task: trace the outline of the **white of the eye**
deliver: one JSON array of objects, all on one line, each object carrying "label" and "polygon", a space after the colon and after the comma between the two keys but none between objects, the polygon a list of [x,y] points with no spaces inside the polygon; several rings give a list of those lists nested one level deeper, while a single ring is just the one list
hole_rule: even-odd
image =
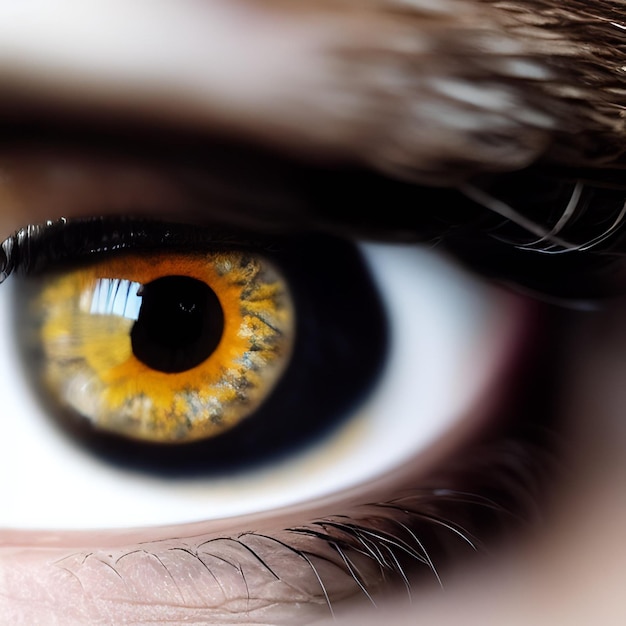
[{"label": "white of the eye", "polygon": [[115,468],[97,459],[59,433],[37,403],[20,369],[16,347],[10,337],[10,282],[0,287],[0,331],[5,333],[0,356],[0,503],[0,528],[110,528],[190,522],[263,511],[308,501],[379,478],[419,456],[468,419],[475,419],[476,407],[510,354],[521,326],[522,309],[516,299],[473,279],[439,255],[413,246],[361,245],[388,313],[391,336],[389,354],[383,373],[368,399],[339,430],[298,456],[267,469],[229,478],[168,481]]}]

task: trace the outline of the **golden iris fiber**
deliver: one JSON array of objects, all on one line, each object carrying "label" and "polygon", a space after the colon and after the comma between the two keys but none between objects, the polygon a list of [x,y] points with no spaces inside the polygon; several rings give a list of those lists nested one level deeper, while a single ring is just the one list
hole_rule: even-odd
[{"label": "golden iris fiber", "polygon": [[[94,265],[46,278],[36,303],[41,316],[40,338],[44,353],[44,383],[62,406],[69,407],[88,419],[98,428],[130,438],[163,443],[187,442],[215,436],[231,428],[253,412],[269,394],[287,364],[291,351],[294,333],[293,307],[284,279],[267,260],[246,252],[221,251],[204,253],[128,254],[108,259]],[[224,316],[223,332],[216,349],[200,364],[182,372],[168,373],[152,369],[133,354],[130,334],[135,321],[112,311],[104,312],[92,306],[98,289],[122,280],[144,285],[165,276],[187,276],[206,283],[218,297]]]}]

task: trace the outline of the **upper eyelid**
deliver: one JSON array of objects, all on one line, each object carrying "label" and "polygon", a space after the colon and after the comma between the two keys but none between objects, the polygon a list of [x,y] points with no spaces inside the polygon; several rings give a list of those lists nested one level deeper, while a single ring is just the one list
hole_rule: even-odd
[{"label": "upper eyelid", "polygon": [[[35,224],[61,218],[129,215],[190,223],[219,221],[236,226],[241,222],[261,229],[299,221],[301,199],[297,192],[282,183],[278,174],[262,178],[268,167],[262,167],[261,157],[222,159],[221,167],[215,166],[216,148],[196,154],[179,149],[172,153],[168,146],[146,143],[145,150],[152,150],[149,156],[138,150],[129,137],[119,139],[115,146],[102,146],[88,134],[70,146],[60,137],[53,138],[51,143],[33,145],[17,137],[11,146],[4,146],[0,154],[0,199],[3,211],[0,217],[0,227],[5,237],[29,224]],[[257,164],[259,170],[254,177],[250,173]]]},{"label": "upper eyelid", "polygon": [[[0,230],[11,224],[16,228],[74,214],[84,217],[121,214],[186,223],[217,226],[218,230],[278,233],[313,230],[347,237],[395,241],[421,241],[440,245],[485,275],[530,286],[537,292],[570,300],[622,292],[624,280],[612,270],[602,278],[594,268],[605,265],[597,253],[610,248],[612,254],[620,253],[613,244],[620,238],[624,223],[604,244],[572,258],[577,276],[583,270],[587,280],[571,285],[569,259],[539,259],[537,253],[516,252],[516,245],[535,238],[506,225],[502,231],[502,219],[457,190],[406,184],[370,172],[295,165],[279,157],[269,161],[256,151],[231,160],[215,172],[215,147],[206,151],[155,152],[148,158],[121,145],[101,151],[99,146],[49,146],[43,151],[20,146],[19,141],[11,148],[3,147],[0,158],[0,195],[3,201]],[[562,180],[584,180],[585,193],[603,194],[614,203],[621,193],[619,181],[612,181],[610,170],[585,179],[585,172],[534,167],[508,176],[500,185],[502,190],[513,183],[527,195],[533,187],[536,174],[559,185]],[[258,182],[266,171],[271,174],[256,194],[236,181],[245,180],[251,171]],[[525,214],[524,198],[516,198],[512,208]],[[534,215],[541,225],[551,226],[550,216]],[[511,232],[508,246],[496,241]],[[595,210],[587,213],[594,221]]]},{"label": "upper eyelid", "polygon": [[[223,155],[224,144],[209,145],[199,151],[191,147],[147,143],[142,149],[140,137],[133,145],[131,137],[119,137],[113,145],[100,146],[90,134],[78,138],[75,145],[63,144],[61,137],[53,137],[50,144],[35,145],[23,144],[18,136],[12,146],[4,146],[0,154],[0,196],[3,208],[0,225],[5,237],[25,226],[62,218],[131,215],[139,219],[148,218],[191,223],[223,223],[225,227],[271,232],[295,230],[322,230],[350,237],[373,237],[381,239],[433,238],[442,231],[442,213],[450,209],[455,216],[469,210],[468,201],[455,190],[411,185],[368,171],[299,163],[272,153],[241,150],[234,145]],[[149,156],[142,152],[149,147]],[[384,205],[385,211],[375,210]]]}]

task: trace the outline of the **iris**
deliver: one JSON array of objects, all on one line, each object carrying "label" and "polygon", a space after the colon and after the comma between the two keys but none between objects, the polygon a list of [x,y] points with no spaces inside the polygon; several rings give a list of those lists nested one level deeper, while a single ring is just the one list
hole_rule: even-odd
[{"label": "iris", "polygon": [[292,303],[284,280],[270,262],[248,252],[219,252],[152,254],[124,254],[84,267],[47,276],[26,307],[34,312],[32,327],[43,348],[43,381],[47,390],[57,403],[74,411],[102,429],[129,438],[162,443],[178,443],[212,437],[232,428],[256,409],[268,395],[288,363],[294,335]]}]

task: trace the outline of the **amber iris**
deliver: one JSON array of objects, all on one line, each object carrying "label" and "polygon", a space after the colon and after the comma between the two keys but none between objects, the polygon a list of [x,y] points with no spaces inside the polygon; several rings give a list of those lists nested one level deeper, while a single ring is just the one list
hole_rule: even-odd
[{"label": "amber iris", "polygon": [[226,251],[202,253],[124,254],[87,267],[46,277],[33,305],[38,311],[40,341],[44,352],[44,380],[48,391],[57,403],[90,421],[97,428],[128,438],[165,443],[177,443],[213,437],[233,427],[256,410],[271,391],[289,361],[294,335],[293,307],[287,285],[276,268],[263,257],[245,252]]}]

